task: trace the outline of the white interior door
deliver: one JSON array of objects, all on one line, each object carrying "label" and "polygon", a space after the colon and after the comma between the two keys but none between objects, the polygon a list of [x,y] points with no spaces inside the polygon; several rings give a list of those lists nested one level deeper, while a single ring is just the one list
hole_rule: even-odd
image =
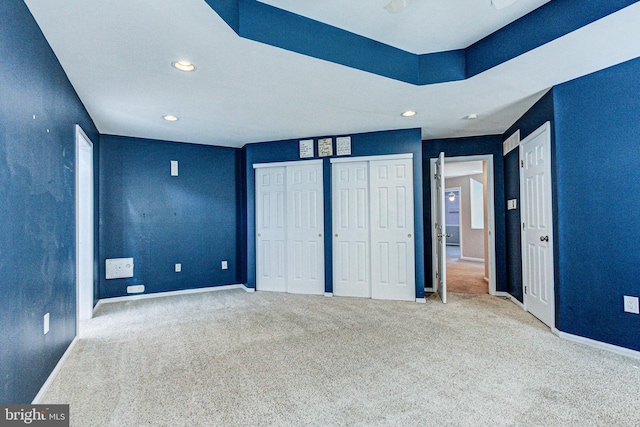
[{"label": "white interior door", "polygon": [[76,132],[76,235],[77,279],[77,313],[79,321],[90,319],[93,313],[94,287],[94,200],[93,146],[91,142],[78,126]]},{"label": "white interior door", "polygon": [[546,123],[523,141],[520,146],[521,170],[521,198],[523,230],[522,235],[524,303],[526,309],[550,327],[554,328],[554,278],[553,255],[553,225],[552,218],[550,124]]},{"label": "white interior door", "polygon": [[413,159],[392,159],[390,160],[378,160],[369,162],[370,202],[371,219],[370,223],[371,261],[371,298],[415,301],[415,267],[413,181]]},{"label": "white interior door", "polygon": [[435,228],[434,232],[436,241],[436,273],[436,291],[439,295],[443,303],[447,303],[446,272],[446,237],[447,239],[445,216],[446,218],[445,185],[445,175],[444,171],[445,163],[444,152],[441,152],[435,164],[435,174],[434,174],[436,197],[436,215]]},{"label": "white interior door", "polygon": [[324,269],[324,215],[322,163],[312,163],[300,162],[300,164],[286,166],[287,232],[287,286],[288,292],[295,293],[314,294],[323,295],[325,290]]},{"label": "white interior door", "polygon": [[287,292],[286,273],[286,238],[285,185],[286,171],[285,167],[255,168],[256,220],[256,289],[260,291],[276,291]]},{"label": "white interior door", "polygon": [[333,244],[333,293],[338,296],[371,297],[369,258],[369,194],[368,161],[360,162],[336,163],[332,164],[332,210]]}]

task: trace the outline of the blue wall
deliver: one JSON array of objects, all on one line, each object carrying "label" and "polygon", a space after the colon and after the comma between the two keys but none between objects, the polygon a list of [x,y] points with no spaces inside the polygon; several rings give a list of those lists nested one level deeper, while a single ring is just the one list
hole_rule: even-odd
[{"label": "blue wall", "polygon": [[[505,200],[517,199],[517,210],[506,210],[506,248],[507,276],[507,292],[523,303],[522,274],[522,254],[521,250],[520,181],[519,151],[517,147],[504,157]],[[503,134],[504,141],[519,129],[521,141],[549,120],[552,124],[552,154],[554,149],[553,123],[554,119],[553,90],[550,90],[530,109]],[[555,179],[555,164],[552,160],[552,178]],[[555,197],[553,197],[554,211],[557,205]],[[553,239],[556,249],[558,240]]]},{"label": "blue wall", "polygon": [[[0,4],[0,58],[0,199],[0,387],[0,403],[30,403],[74,337],[76,324],[75,249],[75,123],[79,123],[94,143],[98,141],[97,131],[52,51],[22,0],[3,0]],[[43,335],[43,315],[50,312],[50,333]]]},{"label": "blue wall", "polygon": [[[405,130],[367,133],[351,135],[352,143],[352,156],[364,156],[406,153],[413,153],[414,173],[414,198],[416,261],[416,298],[424,298],[424,234],[423,225],[420,220],[423,214],[422,165],[422,150],[419,129]],[[252,164],[299,160],[299,139],[265,143],[249,144],[244,147],[245,158],[247,241],[247,283],[249,287],[255,288],[256,281],[255,258],[255,176]],[[329,158],[324,158],[323,171],[324,175],[325,225],[325,292],[332,292],[332,262],[331,183],[331,171]],[[333,138],[335,153],[335,136]]]},{"label": "blue wall", "polygon": [[557,236],[559,250],[556,254],[559,269],[558,298],[559,314],[556,325],[562,331],[640,351],[640,316],[623,312],[623,295],[640,296],[640,185],[637,180],[640,173],[640,58],[631,61],[561,85],[554,89],[557,178],[558,221]]},{"label": "blue wall", "polygon": [[437,158],[440,152],[444,152],[446,157],[481,155],[493,155],[494,175],[495,240],[496,260],[496,291],[506,291],[506,263],[505,214],[506,204],[504,196],[504,179],[502,149],[502,138],[498,135],[492,136],[472,137],[449,139],[423,140],[423,182],[425,206],[424,210],[425,250],[425,275],[427,287],[432,287],[432,250],[431,241],[433,237],[431,231],[431,213],[430,206],[431,194],[430,159]]},{"label": "blue wall", "polygon": [[[126,286],[144,284],[148,293],[188,289],[238,283],[242,265],[238,260],[239,207],[242,184],[238,168],[241,153],[239,149],[110,136],[100,136],[100,242],[99,255],[100,277],[100,298],[126,295]],[[134,278],[105,280],[104,267],[106,258],[134,257]],[[170,176],[170,160],[179,161],[179,177]],[[174,263],[182,263],[182,273],[174,272]],[[228,260],[228,270],[221,270],[221,260]]]}]

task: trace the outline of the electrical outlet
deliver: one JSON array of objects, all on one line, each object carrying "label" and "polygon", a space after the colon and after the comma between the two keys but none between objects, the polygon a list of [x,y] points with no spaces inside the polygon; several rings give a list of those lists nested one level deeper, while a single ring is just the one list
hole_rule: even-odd
[{"label": "electrical outlet", "polygon": [[228,264],[226,260],[221,262],[222,269],[224,270],[228,269]]},{"label": "electrical outlet", "polygon": [[46,313],[44,316],[44,323],[43,330],[44,334],[47,334],[49,332],[50,328],[50,313]]},{"label": "electrical outlet", "polygon": [[181,272],[181,263],[176,263],[175,266],[175,272]]},{"label": "electrical outlet", "polygon": [[638,297],[630,296],[624,296],[624,311],[629,313],[636,314],[640,314],[639,298]]}]

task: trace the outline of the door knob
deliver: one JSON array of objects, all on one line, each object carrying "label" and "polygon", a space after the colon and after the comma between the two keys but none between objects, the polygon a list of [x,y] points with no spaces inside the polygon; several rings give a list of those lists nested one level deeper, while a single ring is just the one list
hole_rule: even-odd
[{"label": "door knob", "polygon": [[259,233],[256,235],[259,237],[261,237],[261,234]]},{"label": "door knob", "polygon": [[322,237],[322,234],[320,233],[319,232],[318,237]]},{"label": "door knob", "polygon": [[549,241],[549,237],[547,236],[541,236],[540,239],[540,241],[547,242]]},{"label": "door knob", "polygon": [[335,237],[338,237],[338,234],[336,232]]},{"label": "door knob", "polygon": [[408,234],[408,238],[411,238],[413,236],[410,234]]}]

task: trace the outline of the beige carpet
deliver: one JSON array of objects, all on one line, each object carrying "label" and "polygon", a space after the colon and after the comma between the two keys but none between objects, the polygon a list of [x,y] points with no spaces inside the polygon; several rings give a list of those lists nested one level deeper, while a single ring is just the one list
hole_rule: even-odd
[{"label": "beige carpet", "polygon": [[447,258],[447,290],[451,292],[481,294],[488,294],[488,284],[484,279],[484,263],[469,261],[458,259],[453,259]]},{"label": "beige carpet", "polygon": [[450,302],[445,305],[430,297],[425,304],[226,290],[215,292],[107,304],[100,306],[96,317],[83,326],[84,334],[44,398],[44,403],[70,403],[71,426],[512,426],[640,426],[640,361],[568,342],[551,334],[548,328],[507,300],[483,295],[450,294]]}]

